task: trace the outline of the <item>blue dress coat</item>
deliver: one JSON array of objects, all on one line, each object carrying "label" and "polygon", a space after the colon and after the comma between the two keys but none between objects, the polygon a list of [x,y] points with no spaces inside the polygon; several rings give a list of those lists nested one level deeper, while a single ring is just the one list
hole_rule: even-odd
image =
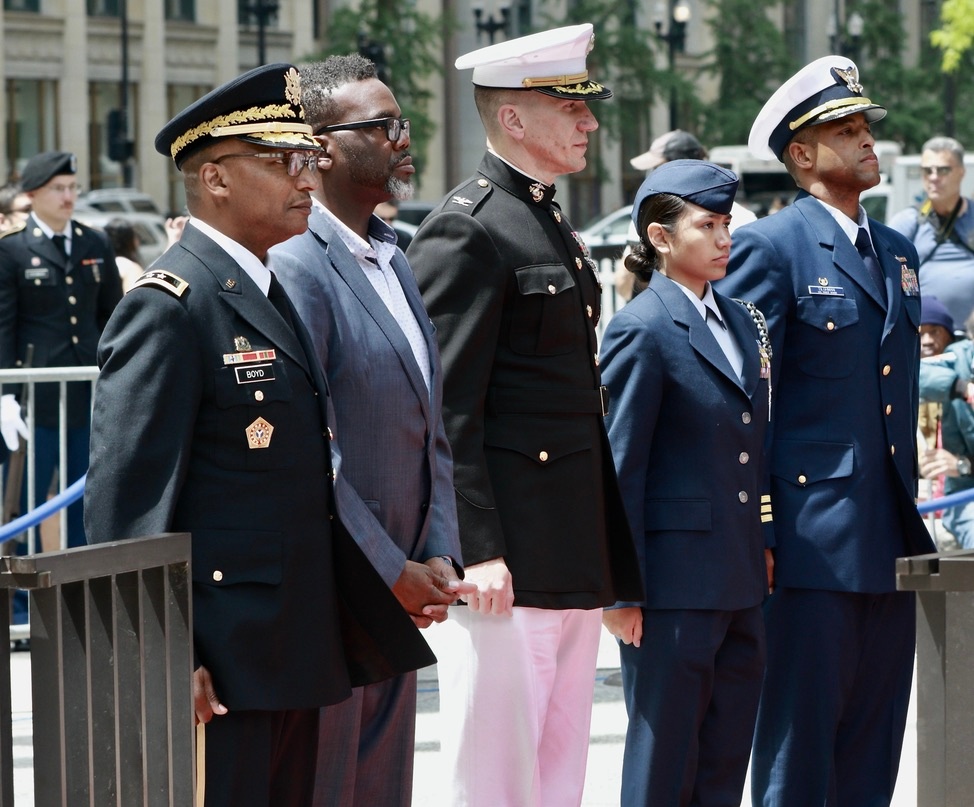
[{"label": "blue dress coat", "polygon": [[629,719],[622,775],[622,803],[630,807],[687,807],[691,805],[739,805],[744,783],[765,660],[764,628],[759,607],[768,590],[764,548],[774,542],[763,449],[769,418],[769,380],[762,368],[760,336],[752,317],[739,302],[714,294],[721,317],[744,359],[739,378],[702,316],[676,282],[654,272],[649,287],[613,317],[605,333],[601,353],[603,375],[613,400],[607,426],[625,507],[633,532],[645,589],[641,646],[621,645],[623,686]]}]

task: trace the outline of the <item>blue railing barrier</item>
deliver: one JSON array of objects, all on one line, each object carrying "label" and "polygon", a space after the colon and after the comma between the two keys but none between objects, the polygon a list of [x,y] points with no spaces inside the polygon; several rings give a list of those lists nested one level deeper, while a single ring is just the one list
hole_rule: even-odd
[{"label": "blue railing barrier", "polygon": [[968,502],[974,500],[974,488],[969,489],[931,500],[918,504],[918,511],[922,515],[941,510],[953,508]]},{"label": "blue railing barrier", "polygon": [[0,527],[0,542],[6,541],[27,530],[38,525],[47,518],[80,499],[84,491],[86,479],[86,473],[63,491],[41,504],[33,510],[15,519]]}]

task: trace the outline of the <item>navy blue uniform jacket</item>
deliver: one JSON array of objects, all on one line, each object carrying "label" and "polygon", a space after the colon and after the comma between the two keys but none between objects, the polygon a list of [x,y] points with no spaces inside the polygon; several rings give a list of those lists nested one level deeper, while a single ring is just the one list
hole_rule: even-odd
[{"label": "navy blue uniform jacket", "polygon": [[794,204],[774,215],[737,229],[734,236],[727,277],[716,285],[724,295],[752,300],[767,318],[773,350],[772,371],[773,393],[770,463],[776,546],[776,582],[780,586],[873,593],[895,591],[895,558],[935,550],[915,505],[917,474],[916,433],[917,428],[920,300],[916,281],[917,257],[913,245],[903,236],[876,221],[869,222],[876,253],[885,276],[885,299],[881,300],[871,286],[854,245],[819,201],[802,191]]},{"label": "navy blue uniform jacket", "polygon": [[715,293],[721,316],[745,358],[741,380],[737,376],[703,318],[675,282],[656,271],[648,288],[614,316],[604,334],[601,354],[604,379],[610,389],[612,404],[607,424],[624,503],[636,541],[646,592],[646,608],[737,610],[759,605],[768,591],[764,547],[774,542],[769,519],[762,524],[762,494],[767,494],[767,480],[763,470],[763,446],[768,424],[768,380],[761,377],[758,330],[744,306]]}]

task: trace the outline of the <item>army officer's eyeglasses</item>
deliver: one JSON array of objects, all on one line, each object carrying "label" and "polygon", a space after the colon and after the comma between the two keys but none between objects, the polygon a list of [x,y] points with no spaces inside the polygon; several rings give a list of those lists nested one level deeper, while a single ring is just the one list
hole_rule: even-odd
[{"label": "army officer's eyeglasses", "polygon": [[388,140],[393,143],[398,142],[403,135],[409,137],[410,123],[408,118],[388,117],[347,123],[328,125],[318,129],[314,134],[319,135],[327,132],[371,128],[385,127]]},{"label": "army officer's eyeglasses", "polygon": [[318,166],[319,150],[303,150],[302,151],[274,152],[236,153],[222,155],[210,161],[217,164],[224,159],[236,157],[250,157],[260,159],[267,159],[286,166],[288,175],[292,177],[299,176],[303,168],[307,167],[312,174],[317,174]]},{"label": "army officer's eyeglasses", "polygon": [[932,177],[934,175],[942,177],[950,174],[953,170],[953,166],[921,166],[920,170],[923,175]]}]

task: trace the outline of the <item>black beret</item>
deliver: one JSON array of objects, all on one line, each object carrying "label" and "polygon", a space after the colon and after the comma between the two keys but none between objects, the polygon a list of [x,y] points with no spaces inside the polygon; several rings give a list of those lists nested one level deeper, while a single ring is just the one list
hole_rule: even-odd
[{"label": "black beret", "polygon": [[58,151],[47,151],[36,155],[28,160],[22,172],[21,187],[24,192],[35,190],[45,185],[54,177],[60,175],[73,175],[77,173],[77,161],[74,153]]},{"label": "black beret", "polygon": [[644,180],[635,197],[632,213],[633,221],[638,228],[640,209],[644,201],[655,195],[666,194],[676,196],[710,211],[725,215],[730,214],[739,182],[738,176],[733,172],[715,164],[695,159],[668,161],[657,168]]},{"label": "black beret", "polygon": [[155,138],[155,147],[158,152],[173,159],[178,168],[191,153],[221,137],[233,137],[260,145],[294,149],[318,150],[319,146],[312,136],[312,129],[305,121],[301,97],[300,78],[296,66],[284,63],[275,63],[253,69],[215,89],[189,106],[168,122]]}]

